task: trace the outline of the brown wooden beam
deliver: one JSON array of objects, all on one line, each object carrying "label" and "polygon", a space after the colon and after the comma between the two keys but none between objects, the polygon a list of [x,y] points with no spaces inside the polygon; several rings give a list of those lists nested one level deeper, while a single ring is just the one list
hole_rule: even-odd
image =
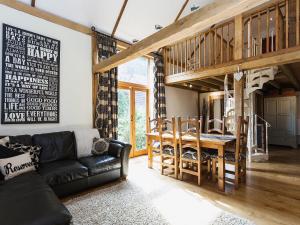
[{"label": "brown wooden beam", "polygon": [[180,17],[187,5],[189,1],[190,0],[186,0],[182,6],[179,12],[176,17],[174,22],[176,22]]},{"label": "brown wooden beam", "polygon": [[193,83],[194,84],[205,87],[216,90],[220,90],[220,87],[216,85],[206,82],[204,81],[206,80],[200,80],[202,81],[198,80],[195,80],[197,81],[192,81]]},{"label": "brown wooden beam", "polygon": [[224,0],[220,1],[216,1],[179,20],[133,45],[129,48],[107,59],[102,61],[92,69],[95,72],[104,72],[127,62],[141,56],[178,41],[207,29],[213,25],[224,21],[251,9],[272,1],[272,0]]},{"label": "brown wooden beam", "polygon": [[174,83],[187,82],[193,80],[197,80],[206,78],[210,78],[222,75],[229,74],[233,73],[237,71],[238,65],[242,69],[246,70],[273,66],[286,64],[298,62],[300,61],[300,47],[292,47],[288,49],[282,49],[277,52],[272,52],[257,56],[244,59],[234,60],[231,62],[219,65],[212,66],[202,69],[195,71],[188,71],[190,72],[166,76],[165,81],[169,84]]},{"label": "brown wooden beam", "polygon": [[113,29],[111,37],[112,36],[113,38],[115,34],[121,19],[125,9],[128,2],[128,0],[124,0],[123,4],[120,11],[115,24]]},{"label": "brown wooden beam", "polygon": [[200,80],[202,81],[215,86],[216,87],[223,88],[224,86],[224,82],[217,81],[209,78],[205,79]]}]

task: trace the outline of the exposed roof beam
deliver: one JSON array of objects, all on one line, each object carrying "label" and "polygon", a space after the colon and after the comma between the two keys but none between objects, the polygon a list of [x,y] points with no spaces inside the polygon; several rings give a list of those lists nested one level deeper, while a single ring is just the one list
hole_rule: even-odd
[{"label": "exposed roof beam", "polygon": [[300,84],[291,68],[290,67],[289,65],[283,65],[278,67],[280,68],[280,69],[286,76],[290,81],[294,87],[298,90],[300,90]]},{"label": "exposed roof beam", "polygon": [[31,0],[31,6],[34,7],[35,7],[36,1],[37,0]]},{"label": "exposed roof beam", "polygon": [[219,65],[203,68],[197,71],[190,71],[185,73],[166,76],[165,81],[167,84],[184,82],[188,82],[194,80],[204,79],[236,72],[238,67],[242,70],[246,68],[246,70],[279,65],[292,63],[300,61],[300,47],[294,47],[289,49],[283,49],[277,52],[273,52],[264,54],[259,56],[246,59],[235,60],[229,63],[226,63]]},{"label": "exposed roof beam", "polygon": [[224,82],[221,82],[213,79],[207,78],[209,79],[200,80],[202,81],[216,86],[223,87],[224,87]]},{"label": "exposed roof beam", "polygon": [[128,0],[124,0],[123,4],[120,11],[117,19],[113,29],[111,37],[112,36],[113,38],[115,34],[121,19],[125,9],[128,2]]},{"label": "exposed roof beam", "polygon": [[176,17],[174,22],[178,21],[178,20],[180,17],[182,13],[186,7],[189,1],[190,0],[186,0],[182,6],[179,12]]},{"label": "exposed roof beam", "polygon": [[191,36],[204,30],[207,29],[213,25],[221,22],[254,8],[273,0],[223,0],[221,1],[216,1],[204,7],[168,26],[144,39],[133,45],[129,48],[107,59],[102,61],[98,65],[94,65],[93,72],[104,72],[143,55],[180,40],[186,37]]},{"label": "exposed roof beam", "polygon": [[[211,77],[211,79],[221,82],[224,84],[224,78],[218,77]],[[233,82],[228,79],[228,84],[232,86],[233,84]]]},{"label": "exposed roof beam", "polygon": [[219,87],[205,82],[204,81],[194,80],[196,81],[192,81],[191,84],[199,87],[204,87],[215,90],[219,90]]}]

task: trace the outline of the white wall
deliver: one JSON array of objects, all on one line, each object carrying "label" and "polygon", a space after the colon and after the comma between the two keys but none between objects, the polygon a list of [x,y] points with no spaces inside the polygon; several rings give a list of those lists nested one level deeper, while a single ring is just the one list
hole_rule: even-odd
[{"label": "white wall", "polygon": [[192,117],[197,117],[198,115],[198,93],[194,91],[186,90],[178,88],[170,87],[166,87],[166,103],[167,117],[170,118],[173,116],[177,117],[180,116],[185,118],[189,116]]},{"label": "white wall", "polygon": [[[2,40],[2,22],[10,25],[53,38],[61,41],[60,60],[61,58],[60,67],[60,124],[46,124],[24,125],[0,125],[0,134],[16,128],[19,130],[22,129],[26,130],[34,128],[42,129],[45,128],[56,128],[70,126],[77,126],[92,127],[92,99],[91,52],[91,40],[90,36],[78,32],[46,21],[21,12],[2,5],[0,5],[0,40]],[[0,55],[0,71],[2,71],[2,54]],[[2,41],[0,41],[0,52],[2,53]]]}]

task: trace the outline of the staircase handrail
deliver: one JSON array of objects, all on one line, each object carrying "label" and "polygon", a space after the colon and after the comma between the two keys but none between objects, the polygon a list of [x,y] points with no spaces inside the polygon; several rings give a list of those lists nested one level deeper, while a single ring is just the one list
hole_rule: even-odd
[{"label": "staircase handrail", "polygon": [[267,127],[271,127],[271,124],[267,121],[261,117],[257,114],[253,115],[261,119],[267,126]]}]

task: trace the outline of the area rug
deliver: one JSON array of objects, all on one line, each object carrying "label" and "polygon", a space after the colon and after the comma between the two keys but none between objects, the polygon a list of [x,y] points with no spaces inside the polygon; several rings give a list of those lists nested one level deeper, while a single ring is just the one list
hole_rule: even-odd
[{"label": "area rug", "polygon": [[[76,225],[152,225],[165,225],[170,224],[153,204],[150,198],[138,187],[134,184],[128,181],[124,181],[111,187],[108,187],[75,197],[64,202],[64,203],[69,210],[73,217],[72,225]],[[226,212],[223,212],[208,225],[255,225],[247,220]],[[195,224],[202,224],[195,221]]]}]

